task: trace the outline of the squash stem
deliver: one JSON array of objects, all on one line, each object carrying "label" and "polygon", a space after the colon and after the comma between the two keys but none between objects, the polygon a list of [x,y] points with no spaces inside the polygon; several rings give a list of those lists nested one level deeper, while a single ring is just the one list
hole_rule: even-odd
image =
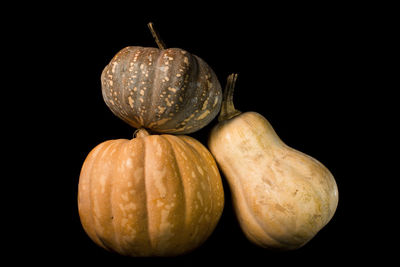
[{"label": "squash stem", "polygon": [[135,131],[133,135],[135,137],[133,138],[137,138],[149,136],[151,134],[144,128],[140,128],[136,130]]},{"label": "squash stem", "polygon": [[222,103],[220,115],[219,114],[218,120],[219,122],[223,121],[228,120],[242,113],[240,111],[236,109],[235,108],[233,102],[233,95],[236,81],[238,74],[234,73],[228,76],[226,86],[224,90]]},{"label": "squash stem", "polygon": [[159,48],[160,49],[166,49],[166,45],[165,44],[160,37],[159,33],[155,30],[152,22],[150,22],[149,21],[148,26],[151,32],[153,37]]}]

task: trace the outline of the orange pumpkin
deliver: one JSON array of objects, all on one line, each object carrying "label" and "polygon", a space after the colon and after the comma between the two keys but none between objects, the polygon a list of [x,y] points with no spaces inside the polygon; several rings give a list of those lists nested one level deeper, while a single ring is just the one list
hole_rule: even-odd
[{"label": "orange pumpkin", "polygon": [[79,181],[78,200],[79,214],[84,230],[94,242],[105,249],[129,256],[169,256],[178,255],[193,250],[204,242],[213,231],[221,215],[224,204],[224,196],[220,174],[211,153],[199,142],[189,136],[157,135],[149,135],[146,130],[140,129],[133,140],[122,139],[106,141],[94,148],[87,157],[82,168]]}]

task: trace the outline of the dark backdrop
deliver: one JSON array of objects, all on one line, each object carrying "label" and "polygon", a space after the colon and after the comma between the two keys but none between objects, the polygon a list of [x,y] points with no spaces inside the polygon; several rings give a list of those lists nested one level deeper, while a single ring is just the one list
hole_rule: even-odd
[{"label": "dark backdrop", "polygon": [[[365,13],[363,7],[329,6],[286,6],[277,8],[267,6],[211,8],[208,4],[199,2],[180,10],[167,4],[159,5],[156,13],[153,7],[141,8],[109,5],[109,10],[101,13],[89,8],[78,7],[64,10],[62,6],[56,8],[32,28],[25,37],[27,42],[39,43],[35,56],[46,69],[47,83],[37,83],[39,98],[50,99],[36,106],[36,112],[46,126],[46,142],[51,148],[42,161],[48,165],[44,192],[39,194],[40,208],[33,213],[42,219],[36,220],[40,230],[34,231],[35,239],[51,238],[39,250],[38,258],[54,255],[56,259],[73,263],[103,263],[120,265],[145,266],[152,264],[211,264],[214,260],[252,265],[259,261],[264,265],[294,263],[320,264],[326,262],[358,261],[373,259],[374,253],[367,253],[368,243],[364,220],[366,202],[371,200],[363,196],[363,186],[373,183],[360,174],[359,169],[369,163],[354,160],[362,156],[361,148],[367,143],[366,133],[371,133],[370,122],[376,123],[373,110],[381,98],[375,97],[371,103],[371,94],[379,79],[371,70],[380,54],[374,49],[383,34],[378,30],[374,11]],[[229,187],[224,179],[226,203],[220,222],[210,238],[198,249],[187,255],[165,259],[141,259],[125,257],[110,253],[97,246],[88,238],[80,224],[77,208],[77,189],[80,169],[86,156],[97,144],[110,139],[131,138],[134,130],[112,114],[103,101],[101,93],[100,75],[104,67],[119,50],[129,45],[156,46],[146,24],[152,20],[167,46],[182,48],[202,58],[213,68],[224,88],[228,74],[235,72],[239,74],[234,97],[236,108],[242,111],[256,111],[267,118],[283,141],[290,146],[314,157],[328,167],[335,177],[339,190],[339,206],[331,222],[317,234],[315,238],[299,250],[288,252],[271,252],[251,244],[242,234],[232,209]],[[205,144],[215,120],[206,127],[190,135]],[[34,132],[39,122],[27,118]],[[43,143],[33,142],[40,151]],[[35,76],[35,81],[41,81],[41,76]]]}]

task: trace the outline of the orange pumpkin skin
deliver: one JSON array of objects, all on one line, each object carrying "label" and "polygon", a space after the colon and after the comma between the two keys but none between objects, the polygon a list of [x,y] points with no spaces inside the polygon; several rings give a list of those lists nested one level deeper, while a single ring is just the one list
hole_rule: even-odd
[{"label": "orange pumpkin skin", "polygon": [[166,135],[148,135],[144,130],[140,130],[136,138],[131,140],[121,139],[103,142],[91,151],[84,162],[80,175],[78,193],[78,207],[82,226],[90,238],[97,244],[107,250],[130,256],[173,256],[188,252],[198,247],[210,236],[218,222],[224,206],[224,195],[220,175],[213,157],[203,145],[191,137]]}]

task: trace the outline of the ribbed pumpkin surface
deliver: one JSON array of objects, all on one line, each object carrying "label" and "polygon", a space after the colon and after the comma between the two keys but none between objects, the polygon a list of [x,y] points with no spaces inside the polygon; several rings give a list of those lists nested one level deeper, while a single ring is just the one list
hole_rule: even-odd
[{"label": "ribbed pumpkin surface", "polygon": [[224,195],[220,176],[215,161],[207,149],[193,138],[186,136],[158,135],[152,135],[129,140],[123,139],[107,141],[99,145],[90,152],[83,165],[80,177],[78,199],[79,213],[83,227],[93,241],[104,248],[124,255],[137,256],[165,256],[178,255],[196,248],[207,239],[214,229],[221,215],[224,203]]}]

